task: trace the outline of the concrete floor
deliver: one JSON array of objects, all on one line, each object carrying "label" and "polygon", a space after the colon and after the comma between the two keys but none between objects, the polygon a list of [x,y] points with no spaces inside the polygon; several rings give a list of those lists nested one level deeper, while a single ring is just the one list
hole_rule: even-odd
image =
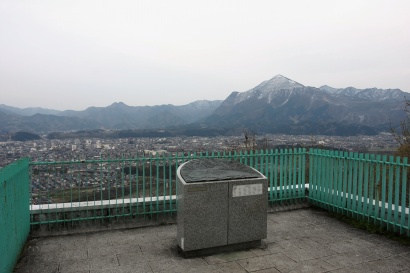
[{"label": "concrete floor", "polygon": [[197,273],[206,272],[237,272],[241,273],[250,272],[268,273],[287,272],[361,272],[410,272],[410,248],[380,235],[376,235],[359,230],[328,216],[325,212],[309,209],[302,209],[292,211],[268,213],[268,238],[264,240],[262,247],[241,251],[189,259],[184,259],[178,254],[176,246],[176,225],[169,225],[92,233],[31,239],[16,267],[15,272],[141,272],[193,272]]}]

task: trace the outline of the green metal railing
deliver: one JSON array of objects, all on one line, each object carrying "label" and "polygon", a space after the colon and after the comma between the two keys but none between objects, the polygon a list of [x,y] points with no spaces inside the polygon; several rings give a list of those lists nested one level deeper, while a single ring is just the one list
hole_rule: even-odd
[{"label": "green metal railing", "polygon": [[31,187],[32,191],[31,220],[32,226],[47,225],[57,223],[72,225],[79,221],[88,220],[102,220],[110,218],[121,219],[131,219],[137,216],[158,217],[162,214],[172,214],[176,212],[176,176],[177,169],[182,163],[192,159],[209,158],[222,158],[239,161],[256,169],[268,177],[269,181],[269,201],[272,206],[299,202],[305,199],[305,165],[306,149],[285,150],[216,152],[186,153],[167,156],[126,158],[108,158],[96,160],[57,162],[31,162]]},{"label": "green metal railing", "polygon": [[23,248],[28,236],[30,229],[29,192],[29,160],[25,158],[0,169],[0,258],[0,272],[12,272],[20,253]]},{"label": "green metal railing", "polygon": [[22,159],[0,170],[0,256],[3,260],[0,264],[0,272],[6,272],[12,269],[31,229],[49,225],[60,224],[64,226],[74,225],[83,221],[104,221],[108,219],[117,219],[132,220],[137,217],[157,218],[163,215],[171,215],[176,213],[176,173],[179,166],[187,160],[205,158],[223,158],[237,161],[257,169],[268,178],[269,189],[267,198],[271,206],[280,206],[308,201],[312,204],[334,212],[347,215],[379,226],[384,230],[389,230],[410,236],[410,219],[409,215],[410,199],[409,165],[406,157],[403,159],[385,156],[315,149],[286,149],[276,150],[185,153],[152,157],[118,158],[101,158],[97,160],[54,162],[33,162],[29,163],[28,159]]},{"label": "green metal railing", "polygon": [[192,159],[207,158],[222,158],[239,161],[256,169],[267,176],[269,186],[268,199],[270,206],[279,206],[298,203],[306,200],[305,190],[308,189],[308,199],[310,203],[338,213],[344,214],[379,225],[381,228],[409,235],[410,220],[409,216],[409,194],[410,190],[407,158],[403,159],[377,155],[363,154],[315,149],[286,149],[276,150],[189,153],[151,157],[122,158],[118,159],[107,158],[98,160],[58,162],[31,162],[31,188],[32,192],[31,219],[32,226],[57,223],[70,224],[85,220],[100,220],[112,218],[121,219],[131,219],[138,216],[157,218],[162,214],[172,214],[176,212],[176,181],[175,176],[177,169],[182,163]]},{"label": "green metal railing", "polygon": [[378,155],[363,154],[321,150],[309,150],[309,202],[331,211],[351,216],[357,219],[366,221],[379,226],[385,230],[389,230],[410,236],[409,197],[410,191],[408,165],[407,158],[403,159]]}]

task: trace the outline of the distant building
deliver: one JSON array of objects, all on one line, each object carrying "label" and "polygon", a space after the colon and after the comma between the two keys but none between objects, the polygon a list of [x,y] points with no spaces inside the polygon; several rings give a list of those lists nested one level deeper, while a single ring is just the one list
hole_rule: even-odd
[{"label": "distant building", "polygon": [[144,154],[146,155],[155,156],[159,155],[158,156],[166,154],[168,152],[165,150],[144,150]]}]

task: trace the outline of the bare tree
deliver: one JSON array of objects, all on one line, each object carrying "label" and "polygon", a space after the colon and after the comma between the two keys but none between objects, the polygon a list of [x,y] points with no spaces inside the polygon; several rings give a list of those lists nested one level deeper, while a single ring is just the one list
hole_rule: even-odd
[{"label": "bare tree", "polygon": [[257,145],[256,144],[256,134],[254,131],[246,129],[243,130],[244,138],[244,145],[246,150],[255,150]]},{"label": "bare tree", "polygon": [[395,127],[390,123],[390,130],[394,138],[397,142],[399,146],[395,154],[397,156],[406,157],[410,157],[410,100],[408,100],[405,96],[404,104],[405,102],[404,110],[406,114],[406,118],[404,120],[400,121],[399,125]]}]

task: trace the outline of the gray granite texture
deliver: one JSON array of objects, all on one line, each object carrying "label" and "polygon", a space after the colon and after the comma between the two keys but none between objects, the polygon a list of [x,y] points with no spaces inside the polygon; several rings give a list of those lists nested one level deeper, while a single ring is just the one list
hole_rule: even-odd
[{"label": "gray granite texture", "polygon": [[[201,249],[217,247],[255,241],[266,238],[267,234],[267,179],[259,172],[245,165],[230,161],[214,160],[196,160],[190,161],[180,166],[177,172],[178,188],[177,241],[180,248],[185,252]],[[206,178],[212,179],[212,181],[197,181],[193,183],[186,183],[185,178],[189,177],[193,181],[196,174],[207,172]],[[218,177],[222,180],[214,180]],[[200,171],[194,169],[199,167]],[[217,170],[217,174],[212,173]],[[190,175],[193,171],[195,175]]]},{"label": "gray granite texture", "polygon": [[196,159],[185,163],[183,169],[181,169],[181,176],[186,183],[204,182],[217,181],[239,179],[254,178],[258,178],[262,177],[260,173],[248,166],[240,163],[236,161],[227,160],[223,159]]}]

